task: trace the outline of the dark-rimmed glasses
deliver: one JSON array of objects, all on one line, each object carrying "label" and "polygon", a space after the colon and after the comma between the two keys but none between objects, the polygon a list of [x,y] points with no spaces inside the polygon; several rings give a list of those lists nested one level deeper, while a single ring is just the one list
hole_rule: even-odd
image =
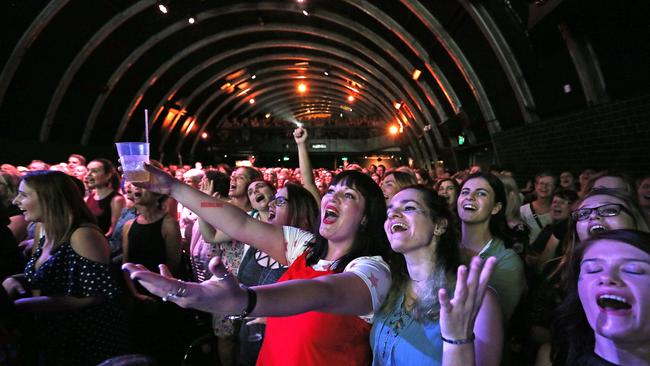
[{"label": "dark-rimmed glasses", "polygon": [[280,207],[284,206],[288,203],[289,199],[285,197],[281,196],[276,196],[272,198],[268,205],[273,204],[278,207]]},{"label": "dark-rimmed glasses", "polygon": [[623,205],[614,203],[611,203],[600,206],[592,208],[582,208],[575,210],[571,212],[571,216],[574,221],[583,221],[591,217],[592,212],[596,211],[597,215],[601,217],[611,217],[619,215],[622,210],[629,214],[629,210]]}]

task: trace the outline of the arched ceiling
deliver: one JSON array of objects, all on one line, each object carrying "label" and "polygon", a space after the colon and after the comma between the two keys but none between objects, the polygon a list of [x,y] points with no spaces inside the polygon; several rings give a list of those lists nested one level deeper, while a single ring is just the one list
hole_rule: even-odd
[{"label": "arched ceiling", "polygon": [[[3,39],[0,50],[5,60],[0,76],[0,124],[9,128],[15,140],[37,140],[82,145],[97,145],[140,138],[144,134],[143,109],[150,109],[150,138],[159,152],[194,153],[202,149],[200,134],[215,131],[226,119],[260,118],[263,124],[266,114],[289,121],[305,119],[317,114],[330,114],[335,118],[378,118],[387,124],[399,121],[406,129],[407,150],[426,166],[439,157],[454,155],[456,136],[464,134],[472,146],[490,146],[494,134],[557,114],[648,90],[648,28],[646,3],[635,1],[605,2],[578,1],[472,0],[427,1],[421,0],[284,0],[280,1],[212,0],[7,1],[6,12],[12,21],[2,23]],[[174,123],[163,123],[171,110],[180,111]],[[301,81],[309,88],[304,94],[295,89]],[[418,80],[411,78],[415,69],[422,72]],[[166,15],[159,10],[160,3],[168,8]],[[395,101],[404,106],[399,110],[393,107]],[[187,130],[188,121],[194,121],[194,128]]]}]

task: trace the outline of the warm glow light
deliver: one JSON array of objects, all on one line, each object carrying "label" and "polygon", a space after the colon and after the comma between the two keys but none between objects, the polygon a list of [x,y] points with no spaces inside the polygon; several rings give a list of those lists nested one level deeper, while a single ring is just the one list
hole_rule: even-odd
[{"label": "warm glow light", "polygon": [[249,101],[250,104],[254,104],[255,103],[255,99],[251,98]]},{"label": "warm glow light", "polygon": [[348,102],[353,102],[355,100],[354,96],[350,95],[347,97]]},{"label": "warm glow light", "polygon": [[194,24],[196,20],[195,19],[194,17],[190,17],[188,20],[189,25],[190,24]]},{"label": "warm glow light", "polygon": [[298,92],[303,93],[305,93],[307,91],[307,87],[306,84],[302,83],[301,82],[298,86]]},{"label": "warm glow light", "polygon": [[266,113],[265,115],[265,119],[266,117],[267,119],[271,117],[271,114],[270,113]]},{"label": "warm glow light", "polygon": [[397,134],[399,130],[397,126],[393,125],[392,124],[389,128],[389,132],[391,135],[395,135]]},{"label": "warm glow light", "polygon": [[166,14],[168,13],[168,11],[167,7],[163,4],[162,3],[158,5],[159,10],[163,13]]},{"label": "warm glow light", "polygon": [[421,71],[418,69],[414,69],[412,76],[412,79],[417,81],[418,79],[421,75]]},{"label": "warm glow light", "polygon": [[204,140],[205,139],[208,137],[208,134],[205,132],[203,132],[201,136]]},{"label": "warm glow light", "polygon": [[394,104],[394,108],[399,110],[402,106],[403,105],[399,102],[395,102]]},{"label": "warm glow light", "polygon": [[302,11],[303,15],[308,16],[309,16],[309,12],[306,10],[304,10]]}]

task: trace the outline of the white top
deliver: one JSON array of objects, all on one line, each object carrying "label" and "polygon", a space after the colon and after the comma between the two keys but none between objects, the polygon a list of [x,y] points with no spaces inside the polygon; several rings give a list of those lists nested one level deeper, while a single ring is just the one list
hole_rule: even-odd
[{"label": "white top", "polygon": [[[360,316],[360,318],[370,323],[372,322],[373,314],[379,310],[388,293],[391,283],[391,276],[388,264],[379,256],[366,256],[356,258],[349,263],[342,272],[350,272],[355,274],[361,278],[368,287],[372,300],[373,312],[364,316]],[[303,253],[307,246],[314,238],[313,234],[294,227],[284,226],[283,229],[286,246],[286,256],[289,266]],[[311,267],[317,271],[328,271],[334,262],[321,259],[315,264]]]},{"label": "white top", "polygon": [[536,220],[532,211],[530,207],[531,204],[525,204],[520,207],[520,214],[521,218],[526,224],[530,228],[529,243],[533,243],[544,227],[552,223],[552,219],[550,213],[542,214],[536,214],[538,220]]}]

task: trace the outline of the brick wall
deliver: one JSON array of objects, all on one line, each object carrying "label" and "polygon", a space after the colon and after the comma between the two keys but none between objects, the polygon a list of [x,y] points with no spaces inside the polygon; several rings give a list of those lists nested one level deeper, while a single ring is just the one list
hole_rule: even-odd
[{"label": "brick wall", "polygon": [[516,172],[519,178],[533,177],[538,171],[547,170],[559,173],[560,170],[572,170],[575,174],[588,167],[603,169],[607,168],[625,171],[633,175],[650,171],[650,95],[593,107],[583,111],[502,132],[494,136],[496,148],[502,165]]}]

